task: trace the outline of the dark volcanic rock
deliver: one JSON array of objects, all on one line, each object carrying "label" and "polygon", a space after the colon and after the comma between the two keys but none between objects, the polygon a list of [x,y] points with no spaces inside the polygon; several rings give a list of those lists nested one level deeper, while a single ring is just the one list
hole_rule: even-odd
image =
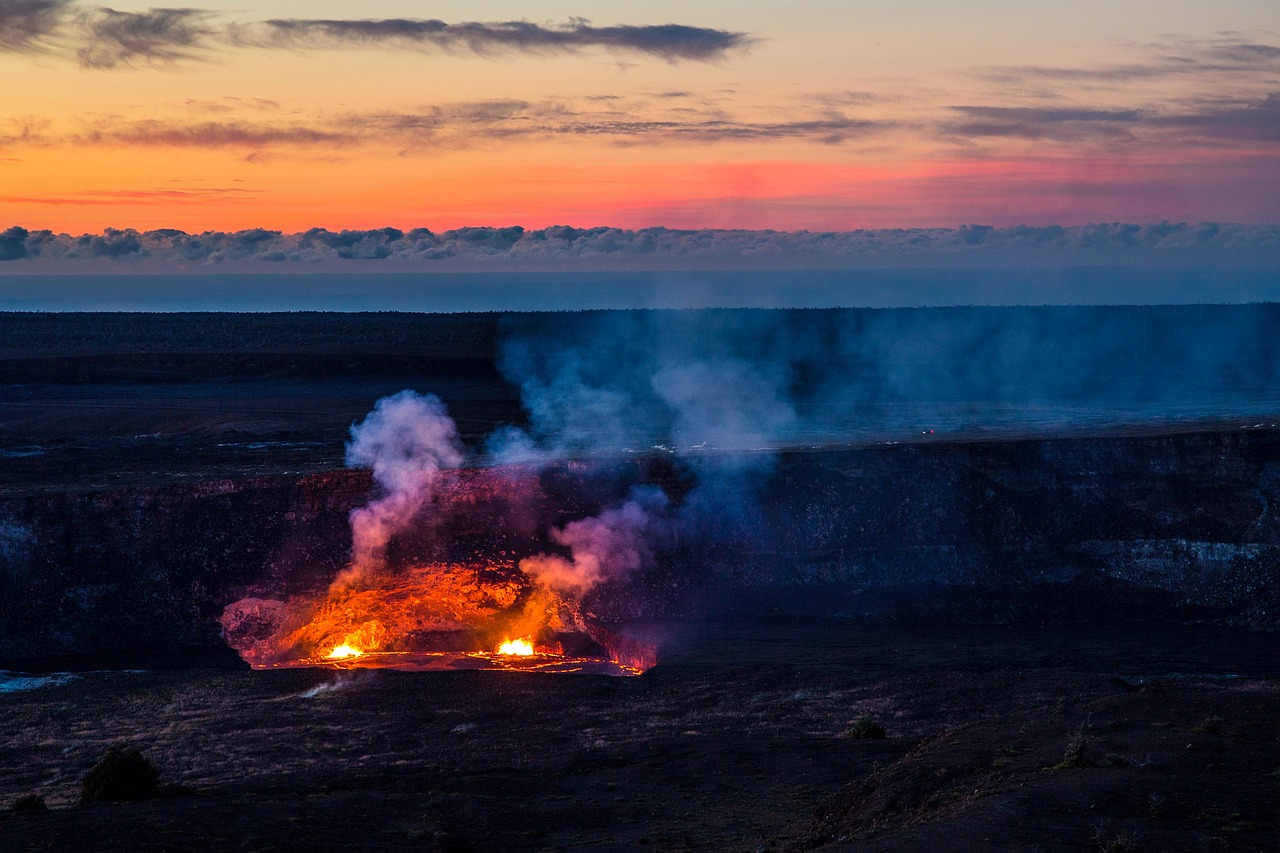
[{"label": "dark volcanic rock", "polygon": [[276,573],[307,565],[318,574],[334,573],[345,563],[346,513],[366,496],[370,479],[364,472],[337,472],[296,478],[227,480],[151,489],[45,495],[14,499],[0,503],[0,586],[5,604],[0,607],[1,659],[11,666],[55,666],[73,663],[140,661],[152,666],[170,656],[176,664],[206,655],[211,663],[227,657],[217,621],[230,591]]},{"label": "dark volcanic rock", "polygon": [[760,529],[778,532],[747,560],[722,569],[747,586],[766,578],[781,584],[844,584],[861,590],[926,585],[1000,591],[1025,604],[1048,589],[1076,595],[1094,589],[1093,606],[1115,606],[1127,596],[1137,603],[1166,603],[1237,623],[1268,629],[1280,627],[1280,533],[1274,509],[1280,496],[1280,435],[1253,431],[1139,437],[925,445],[788,456],[771,490]]}]

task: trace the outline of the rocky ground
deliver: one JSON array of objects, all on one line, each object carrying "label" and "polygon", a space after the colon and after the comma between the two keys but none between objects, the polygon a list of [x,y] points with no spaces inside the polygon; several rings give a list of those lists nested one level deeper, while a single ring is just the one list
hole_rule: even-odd
[{"label": "rocky ground", "polygon": [[[994,850],[998,851],[1280,850],[1280,639],[1268,635],[1122,624],[1047,628],[879,628],[839,625],[738,625],[670,630],[662,664],[637,678],[478,672],[439,673],[284,671],[89,672],[63,683],[6,694],[0,701],[0,803],[40,793],[48,810],[0,812],[0,847],[6,850],[379,850],[528,851],[551,850]],[[179,791],[145,802],[77,804],[82,777],[111,744],[136,745]],[[883,740],[855,736],[864,717],[884,726]]]}]

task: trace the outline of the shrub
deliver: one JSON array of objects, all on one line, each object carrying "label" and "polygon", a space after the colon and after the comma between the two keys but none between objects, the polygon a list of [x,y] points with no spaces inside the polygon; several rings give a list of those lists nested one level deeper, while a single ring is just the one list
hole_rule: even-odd
[{"label": "shrub", "polygon": [[158,773],[149,760],[137,748],[112,746],[100,760],[86,774],[82,783],[81,803],[88,803],[96,801],[130,801],[148,799],[159,796]]},{"label": "shrub", "polygon": [[1050,770],[1060,770],[1092,768],[1098,766],[1086,756],[1086,750],[1090,740],[1085,733],[1085,724],[1081,724],[1078,730],[1069,738],[1062,761],[1045,769]]},{"label": "shrub", "polygon": [[1190,730],[1195,733],[1225,735],[1225,731],[1222,718],[1215,714],[1211,714],[1201,723]]},{"label": "shrub", "polygon": [[1136,849],[1138,840],[1136,833],[1127,829],[1113,835],[1106,832],[1101,824],[1095,830],[1093,838],[1096,849],[1100,853],[1127,853]]},{"label": "shrub", "polygon": [[24,812],[29,811],[44,811],[47,807],[43,796],[36,794],[29,794],[20,797],[12,804],[12,810]]},{"label": "shrub", "polygon": [[847,738],[877,740],[886,738],[886,731],[883,726],[871,717],[863,717],[854,723],[846,733]]}]

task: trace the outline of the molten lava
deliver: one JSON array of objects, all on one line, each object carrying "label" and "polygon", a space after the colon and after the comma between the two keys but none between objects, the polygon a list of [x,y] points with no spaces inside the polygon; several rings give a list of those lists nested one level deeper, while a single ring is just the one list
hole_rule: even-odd
[{"label": "molten lava", "polygon": [[230,605],[221,618],[227,640],[254,667],[396,668],[409,670],[490,669],[635,675],[654,664],[653,646],[630,641],[585,620],[572,600],[527,578],[513,566],[477,566],[438,564],[368,574],[352,585],[335,584],[326,591],[287,600],[247,598]]},{"label": "molten lava", "polygon": [[503,641],[498,647],[497,652],[502,655],[521,656],[531,656],[535,654],[534,646],[530,640],[526,639],[522,639],[512,640],[508,639]]}]

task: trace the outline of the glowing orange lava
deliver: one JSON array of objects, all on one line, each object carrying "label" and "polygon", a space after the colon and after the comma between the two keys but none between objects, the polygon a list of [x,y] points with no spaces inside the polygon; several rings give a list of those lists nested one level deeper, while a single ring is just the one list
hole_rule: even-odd
[{"label": "glowing orange lava", "polygon": [[535,654],[534,646],[529,639],[518,639],[514,640],[506,639],[498,647],[497,652],[502,655],[523,656],[531,656]]},{"label": "glowing orange lava", "polygon": [[[535,584],[509,566],[429,564],[369,575],[353,586],[336,585],[325,591],[289,599],[245,598],[226,609],[222,621],[227,639],[253,667],[391,668],[409,670],[482,669],[636,675],[656,663],[655,649],[583,620],[575,602]],[[569,638],[574,650],[566,654],[563,639]]]}]

